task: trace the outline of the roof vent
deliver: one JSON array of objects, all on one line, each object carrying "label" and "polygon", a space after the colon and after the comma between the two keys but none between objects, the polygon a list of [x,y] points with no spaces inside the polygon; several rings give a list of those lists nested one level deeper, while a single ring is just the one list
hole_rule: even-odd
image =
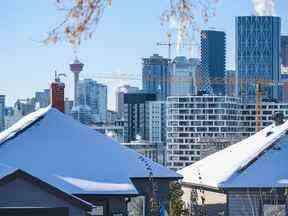
[{"label": "roof vent", "polygon": [[281,147],[279,146],[275,146],[271,149],[278,151],[282,150],[281,149]]},{"label": "roof vent", "polygon": [[270,136],[270,135],[274,133],[271,131],[270,131],[266,133],[266,137]]},{"label": "roof vent", "polygon": [[276,126],[282,125],[284,122],[284,114],[280,112],[278,112],[274,114],[273,119],[275,123]]}]

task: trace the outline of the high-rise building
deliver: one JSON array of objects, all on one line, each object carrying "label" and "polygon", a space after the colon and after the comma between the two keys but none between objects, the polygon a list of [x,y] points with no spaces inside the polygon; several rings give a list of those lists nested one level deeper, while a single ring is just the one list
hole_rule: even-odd
[{"label": "high-rise building", "polygon": [[124,116],[124,94],[131,93],[135,93],[140,90],[139,89],[138,87],[134,87],[129,85],[125,85],[117,88],[116,93],[116,111],[118,114],[119,119],[122,119]]},{"label": "high-rise building", "polygon": [[4,130],[5,128],[5,95],[0,95],[0,132]]},{"label": "high-rise building", "polygon": [[251,101],[255,101],[256,89],[256,84],[260,82],[264,93],[264,98],[269,99],[278,99],[278,85],[280,77],[280,42],[281,22],[280,17],[266,16],[244,16],[236,18],[236,68],[238,79],[238,92],[241,98],[248,102]]},{"label": "high-rise building", "polygon": [[160,143],[164,144],[166,140],[166,101],[152,101],[148,102],[147,110],[148,112],[149,124],[147,124],[147,127],[149,127],[149,141],[153,143]]},{"label": "high-rise building", "polygon": [[187,58],[183,56],[180,56],[175,58],[172,62],[171,72],[170,79],[170,96],[177,96],[192,95],[194,91],[193,80],[193,71],[195,74],[195,70],[196,66],[191,64]]},{"label": "high-rise building", "polygon": [[85,105],[82,105],[80,104],[76,106],[73,105],[71,112],[71,116],[76,120],[82,123],[83,124],[87,125],[91,125],[93,120],[92,118],[92,114],[91,109],[89,106]]},{"label": "high-rise building", "polygon": [[116,111],[112,110],[109,110],[108,108],[107,113],[107,118],[106,122],[112,123],[118,120],[118,113]]},{"label": "high-rise building", "polygon": [[157,147],[158,151],[158,162],[161,162],[163,165],[165,161],[166,151],[166,101],[150,101],[147,106],[148,112],[149,123],[147,125],[147,131],[149,131],[149,142]]},{"label": "high-rise building", "polygon": [[125,142],[135,141],[137,139],[145,140],[149,140],[149,127],[147,126],[149,122],[148,115],[149,117],[148,109],[147,109],[149,100],[150,101],[156,101],[157,97],[156,98],[156,94],[143,92],[140,92],[136,93],[128,93],[124,95],[124,122],[125,122],[124,126],[125,130],[124,137]]},{"label": "high-rise building", "polygon": [[20,119],[23,117],[23,116],[16,112],[14,108],[15,107],[6,107],[5,112],[5,127],[6,129],[13,125],[14,124]]},{"label": "high-rise building", "polygon": [[240,99],[234,97],[222,96],[211,96],[184,96],[168,97],[167,106],[167,148],[166,165],[172,169],[177,170],[189,165],[201,159],[242,139],[242,134],[240,130],[241,108]]},{"label": "high-rise building", "polygon": [[78,103],[81,105],[86,105],[90,107],[91,109],[92,116],[92,120],[96,122],[106,122],[107,120],[107,86],[97,82],[97,81],[90,79],[85,79],[79,81],[77,89],[78,95]]},{"label": "high-rise building", "polygon": [[143,90],[148,93],[152,93],[156,94],[158,99],[161,100],[165,100],[169,93],[169,59],[164,58],[157,54],[155,54],[149,58],[144,58],[143,61],[142,79],[143,85]]},{"label": "high-rise building", "polygon": [[69,99],[70,98],[65,98],[64,102],[65,110],[65,114],[70,115],[71,115],[71,109],[72,111],[74,101]]},{"label": "high-rise building", "polygon": [[284,73],[288,73],[288,35],[281,35],[281,72]]},{"label": "high-rise building", "polygon": [[26,99],[19,99],[15,102],[13,107],[7,107],[5,113],[5,128],[7,128],[11,126],[21,119],[24,116],[34,112],[37,107],[35,102],[35,98],[28,98]]},{"label": "high-rise building", "polygon": [[189,61],[192,73],[193,89],[192,94],[194,94],[194,95],[198,93],[199,89],[201,89],[201,83],[202,78],[201,71],[201,60],[198,58],[190,58]]},{"label": "high-rise building", "polygon": [[226,37],[224,32],[220,31],[209,30],[201,31],[201,73],[203,80],[200,90],[209,94],[220,95],[225,95],[225,82],[226,60]]},{"label": "high-rise building", "polygon": [[28,98],[29,99],[18,99],[14,104],[14,106],[15,112],[19,113],[19,116],[23,116],[22,117],[35,111],[35,101],[32,97],[32,99]]},{"label": "high-rise building", "polygon": [[35,101],[37,105],[38,103],[39,108],[43,108],[48,106],[50,103],[50,90],[48,89],[44,89],[43,91],[39,91],[35,93]]}]

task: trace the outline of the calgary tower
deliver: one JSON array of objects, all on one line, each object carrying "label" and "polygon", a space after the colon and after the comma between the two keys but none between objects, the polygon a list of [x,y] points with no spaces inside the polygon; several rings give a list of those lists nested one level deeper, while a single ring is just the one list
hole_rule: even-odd
[{"label": "calgary tower", "polygon": [[76,59],[70,64],[70,69],[71,71],[74,75],[74,106],[75,108],[78,104],[78,88],[77,88],[79,80],[79,75],[82,70],[83,70],[84,64],[79,61],[78,58],[74,58]]}]

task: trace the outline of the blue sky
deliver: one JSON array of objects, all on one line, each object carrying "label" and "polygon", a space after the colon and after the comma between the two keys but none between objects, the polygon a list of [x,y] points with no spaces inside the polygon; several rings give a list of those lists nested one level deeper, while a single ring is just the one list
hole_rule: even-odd
[{"label": "blue sky", "polygon": [[[65,80],[67,92],[66,97],[72,97],[73,93],[72,82],[72,76],[67,65],[74,59],[72,49],[66,44],[59,44],[51,46],[44,46],[37,43],[49,28],[61,20],[62,14],[57,13],[53,4],[54,0],[15,0],[1,2],[0,13],[0,33],[1,37],[0,48],[1,69],[0,94],[6,94],[8,104],[12,104],[17,98],[24,98],[31,97],[35,91],[47,88],[53,77],[54,68],[69,75]],[[106,11],[97,29],[93,39],[82,44],[79,50],[79,59],[85,63],[85,69],[81,75],[82,78],[97,78],[97,74],[110,74],[118,72],[137,75],[141,74],[141,58],[157,53],[167,56],[167,49],[163,47],[157,47],[156,42],[165,40],[165,31],[160,25],[159,17],[164,8],[168,6],[168,0],[114,0],[112,7]],[[202,28],[215,28],[227,32],[227,68],[234,68],[234,17],[242,15],[251,15],[253,11],[251,2],[247,0],[221,0],[216,9],[217,16]],[[98,79],[99,81],[109,85],[109,107],[114,107],[114,91],[117,86],[123,84],[140,85],[140,81],[110,80]],[[287,34],[288,15],[287,11],[288,5],[287,0],[277,0],[277,15],[282,16],[282,32]]]}]

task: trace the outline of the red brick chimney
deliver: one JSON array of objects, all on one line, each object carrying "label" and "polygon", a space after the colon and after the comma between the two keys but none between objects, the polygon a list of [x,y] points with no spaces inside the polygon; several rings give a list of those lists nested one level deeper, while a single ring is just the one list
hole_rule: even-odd
[{"label": "red brick chimney", "polygon": [[56,72],[55,75],[55,81],[51,83],[50,91],[51,97],[51,104],[53,108],[55,108],[64,113],[65,111],[64,99],[65,97],[65,84],[61,82],[59,77]]}]

